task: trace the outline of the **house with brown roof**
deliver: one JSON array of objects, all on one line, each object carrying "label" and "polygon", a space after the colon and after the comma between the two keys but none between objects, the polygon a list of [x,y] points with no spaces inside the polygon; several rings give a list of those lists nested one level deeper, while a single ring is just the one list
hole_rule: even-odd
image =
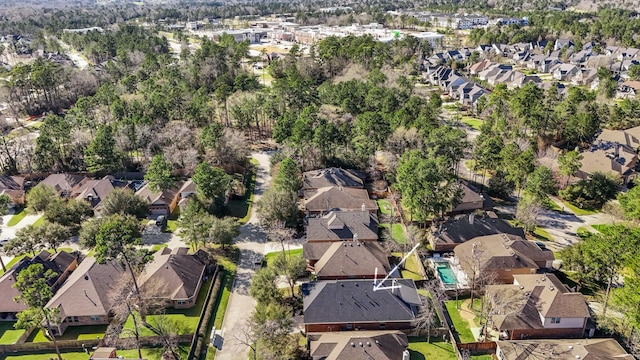
[{"label": "house with brown roof", "polygon": [[553,252],[540,248],[534,241],[528,241],[513,235],[498,234],[478,237],[457,246],[454,250],[456,259],[469,279],[476,278],[480,275],[491,276],[496,283],[508,284],[513,282],[513,277],[517,274],[534,274],[541,270],[552,267],[554,257]]},{"label": "house with brown roof", "polygon": [[340,187],[331,186],[320,188],[305,198],[304,203],[307,215],[322,215],[328,212],[335,211],[362,211],[362,209],[376,215],[378,208],[376,201],[370,199],[367,190],[363,189]]},{"label": "house with brown roof", "polygon": [[597,144],[607,144],[610,149],[616,144],[622,145],[625,149],[626,152],[637,152],[640,147],[640,125],[635,127],[623,130],[616,130],[602,129],[594,142],[595,148],[602,147]]},{"label": "house with brown roof", "polygon": [[0,320],[15,320],[16,314],[28,308],[24,303],[15,301],[15,298],[21,294],[14,286],[20,272],[33,264],[43,264],[43,271],[52,270],[56,275],[47,281],[47,285],[51,288],[53,292],[57,291],[63,283],[78,266],[78,261],[76,256],[63,251],[53,254],[43,251],[33,258],[28,256],[21,259],[0,277]]},{"label": "house with brown roof", "polygon": [[185,209],[188,204],[189,198],[197,192],[197,187],[195,183],[190,179],[189,179],[180,187],[179,191],[179,195],[178,206],[181,211]]},{"label": "house with brown roof", "polygon": [[303,246],[303,254],[307,262],[309,271],[316,276],[318,280],[361,279],[373,279],[376,275],[384,278],[391,269],[388,257],[388,253],[378,242],[345,241],[340,242],[331,242],[305,243]]},{"label": "house with brown roof", "polygon": [[146,265],[138,280],[140,287],[149,289],[153,293],[156,298],[164,299],[169,307],[180,309],[189,308],[195,306],[200,288],[207,271],[207,266],[206,261],[202,253],[188,254],[188,248],[184,247],[172,249],[165,247],[155,253],[152,261]]},{"label": "house with brown roof", "polygon": [[493,211],[488,211],[478,215],[474,213],[458,215],[450,217],[443,222],[433,223],[430,231],[427,236],[428,240],[434,252],[447,252],[452,251],[456,246],[480,236],[503,234],[515,235],[521,238],[525,238],[525,234],[523,228],[512,227],[508,222],[498,217]]},{"label": "house with brown roof", "polygon": [[99,179],[91,179],[73,188],[70,197],[79,200],[85,200],[91,205],[96,213],[100,213],[102,206],[102,201],[117,187],[123,187],[127,184],[117,181],[113,176],[109,175]]},{"label": "house with brown roof", "polygon": [[540,359],[571,360],[579,359],[586,360],[631,360],[635,359],[632,355],[627,353],[621,345],[614,338],[595,338],[591,339],[562,339],[528,340],[497,341],[496,355],[499,360],[536,360]]},{"label": "house with brown roof", "polygon": [[586,179],[597,172],[609,174],[619,179],[625,184],[634,179],[637,175],[636,170],[636,166],[638,162],[638,157],[636,152],[630,152],[626,147],[616,143],[612,144],[606,144],[602,143],[598,144],[593,143],[591,150],[581,153],[583,157],[581,161],[581,166],[576,176],[582,179]]},{"label": "house with brown roof", "polygon": [[328,242],[352,240],[367,241],[378,241],[378,220],[377,215],[367,211],[331,211],[320,217],[311,217],[307,219],[306,234],[306,238],[308,242]]},{"label": "house with brown roof", "polygon": [[59,196],[66,198],[70,197],[73,190],[76,187],[82,186],[83,183],[90,179],[82,175],[78,175],[65,173],[61,173],[59,174],[51,174],[37,185],[46,185],[51,187],[57,192]]},{"label": "house with brown roof", "polygon": [[53,324],[52,330],[56,334],[63,334],[69,326],[80,326],[109,324],[111,319],[111,310],[113,303],[110,293],[126,271],[116,260],[102,264],[98,264],[94,257],[87,257],[80,264],[76,270],[67,280],[45,307],[59,309],[59,314],[62,321],[58,324]]},{"label": "house with brown roof", "polygon": [[171,189],[160,191],[155,191],[151,189],[148,182],[136,192],[136,196],[140,197],[149,204],[149,215],[163,215],[168,216],[173,212],[179,201],[183,182],[179,182]]},{"label": "house with brown roof", "polygon": [[460,188],[462,196],[458,205],[447,213],[450,215],[472,212],[476,210],[489,210],[493,209],[493,202],[490,197],[482,195],[469,185],[465,183],[461,182],[460,184]]},{"label": "house with brown roof", "polygon": [[[580,338],[586,335],[587,324],[591,317],[585,297],[580,293],[570,291],[554,274],[514,274],[512,285],[489,285],[486,291],[487,297],[494,307],[490,322],[492,327],[500,332],[501,339],[518,340],[533,338]],[[496,305],[501,302],[509,302],[508,306]]]},{"label": "house with brown roof", "polygon": [[0,194],[5,194],[9,196],[13,204],[24,204],[25,200],[25,191],[24,186],[25,178],[20,176],[6,176],[2,175],[4,176],[0,176]]},{"label": "house with brown roof", "polygon": [[325,187],[330,187],[357,188],[362,189],[364,185],[363,177],[354,170],[345,169],[332,167],[323,169],[308,171],[303,173],[303,190],[306,191],[319,189]]},{"label": "house with brown roof", "polygon": [[403,359],[403,356],[408,356],[408,340],[407,335],[400,331],[381,331],[336,332],[312,333],[307,336],[309,345],[310,355],[312,360],[348,360],[365,359],[388,360],[396,360]]},{"label": "house with brown roof", "polygon": [[301,286],[303,297],[303,321],[306,332],[326,332],[352,330],[405,330],[413,328],[415,324],[418,308],[422,304],[413,279],[390,279],[375,290],[371,280],[329,280],[306,283]]}]

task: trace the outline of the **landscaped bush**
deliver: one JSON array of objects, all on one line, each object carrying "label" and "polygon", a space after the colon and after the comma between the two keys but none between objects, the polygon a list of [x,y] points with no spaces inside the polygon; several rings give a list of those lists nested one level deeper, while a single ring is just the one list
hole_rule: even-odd
[{"label": "landscaped bush", "polygon": [[615,198],[617,193],[620,182],[609,175],[602,173],[595,173],[588,179],[579,181],[575,184],[569,186],[565,189],[559,191],[559,196],[565,200],[570,202],[581,208],[599,209],[609,200]]}]

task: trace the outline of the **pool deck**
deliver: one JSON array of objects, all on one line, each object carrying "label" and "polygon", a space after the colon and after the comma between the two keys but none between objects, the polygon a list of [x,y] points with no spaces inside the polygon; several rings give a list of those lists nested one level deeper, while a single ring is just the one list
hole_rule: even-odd
[{"label": "pool deck", "polygon": [[435,263],[439,262],[442,263],[444,262],[447,263],[454,274],[456,279],[456,284],[445,284],[440,277],[440,281],[442,282],[443,286],[446,290],[463,289],[468,289],[469,287],[466,275],[460,266],[457,260],[455,257],[433,257],[428,259],[431,266],[434,270],[437,275],[438,272]]}]

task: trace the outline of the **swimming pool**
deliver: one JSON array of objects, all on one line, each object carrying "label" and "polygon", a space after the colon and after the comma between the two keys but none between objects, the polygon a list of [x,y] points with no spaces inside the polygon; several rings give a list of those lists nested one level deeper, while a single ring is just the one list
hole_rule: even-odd
[{"label": "swimming pool", "polygon": [[455,285],[457,282],[456,277],[454,272],[451,268],[448,262],[435,262],[436,270],[440,278],[445,285]]}]

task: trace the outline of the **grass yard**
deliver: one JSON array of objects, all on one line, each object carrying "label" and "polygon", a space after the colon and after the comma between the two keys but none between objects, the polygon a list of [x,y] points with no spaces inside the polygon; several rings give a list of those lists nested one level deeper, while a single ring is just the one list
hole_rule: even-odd
[{"label": "grass yard", "polygon": [[563,204],[575,214],[575,215],[579,216],[592,215],[598,213],[598,211],[593,209],[583,209],[567,201],[563,200],[562,199]]},{"label": "grass yard", "polygon": [[[21,354],[7,356],[4,360],[34,360],[53,359],[57,359],[55,352],[50,353],[27,354],[19,355]],[[160,360],[162,348],[143,348],[141,350],[143,357],[147,360]],[[62,358],[65,360],[88,360],[88,355],[84,352],[69,352],[61,351]],[[134,350],[117,350],[118,356],[123,356],[124,358],[137,359],[137,350],[133,349]]]},{"label": "grass yard", "polygon": [[174,233],[177,231],[178,225],[178,220],[180,216],[180,208],[176,207],[172,213],[168,216],[166,225],[164,229],[164,232]]},{"label": "grass yard", "polygon": [[250,218],[254,199],[254,191],[257,172],[258,161],[251,157],[250,162],[253,166],[253,168],[245,183],[246,190],[244,199],[236,200],[232,200],[228,202],[227,207],[231,216],[236,217],[241,224],[245,224]]},{"label": "grass yard", "polygon": [[427,343],[424,338],[413,337],[409,337],[409,344],[410,360],[417,360],[436,359],[441,360],[455,360],[456,356],[451,343],[440,341],[443,339],[431,338],[431,343]]},{"label": "grass yard", "polygon": [[385,199],[378,199],[377,201],[376,199],[379,209],[380,213],[384,215],[391,215],[392,213],[392,206],[389,200]]},{"label": "grass yard", "polygon": [[7,226],[13,226],[17,225],[20,221],[26,217],[27,213],[26,208],[22,208],[19,212],[14,214],[10,219],[7,224]]},{"label": "grass yard", "polygon": [[561,212],[562,210],[562,208],[554,201],[550,198],[546,198],[543,202],[542,206],[546,209],[553,211]]},{"label": "grass yard", "polygon": [[455,300],[445,301],[446,308],[453,323],[454,328],[458,332],[460,339],[461,343],[475,342],[476,340],[472,333],[470,329],[469,323],[460,316],[458,309],[456,309],[456,304]]},{"label": "grass yard", "polygon": [[[424,278],[420,275],[422,270],[419,264],[414,255],[410,255],[407,259],[404,264],[404,269],[400,271],[402,278],[417,280],[423,280]],[[403,254],[399,252],[395,252],[391,254],[399,260],[402,260]]]},{"label": "grass yard", "polygon": [[403,226],[399,223],[390,224],[386,223],[385,223],[378,225],[382,228],[389,229],[390,225],[391,227],[391,234],[393,238],[394,241],[400,244],[406,244],[408,243]]},{"label": "grass yard", "polygon": [[[62,336],[55,337],[58,340],[81,340],[90,339],[103,338],[108,325],[88,325],[86,326],[72,326],[68,327]],[[37,330],[39,331],[35,331],[28,337],[27,342],[49,342],[50,340],[44,336],[42,329]]]},{"label": "grass yard", "polygon": [[15,322],[8,322],[2,321],[4,322],[0,322],[0,344],[3,345],[11,344],[15,344],[18,340],[25,332],[27,330],[21,329],[15,329],[14,326]]},{"label": "grass yard", "polygon": [[591,225],[592,228],[600,232],[612,227],[614,225],[610,224],[598,224],[596,225]]},{"label": "grass yard", "polygon": [[34,227],[41,226],[44,222],[44,216],[40,216],[33,224]]},{"label": "grass yard", "polygon": [[479,119],[473,117],[467,116],[462,116],[461,121],[463,123],[477,130],[480,130],[481,125],[483,124],[483,121]]},{"label": "grass yard", "polygon": [[553,241],[553,238],[545,229],[540,227],[536,227],[536,228],[534,231],[534,235],[536,239],[544,241]]},{"label": "grass yard", "polygon": [[232,272],[224,270],[223,277],[221,286],[222,288],[222,292],[219,292],[216,302],[214,320],[213,326],[217,329],[222,328],[224,317],[231,292],[233,283],[234,275]]},{"label": "grass yard", "polygon": [[[195,332],[205,300],[208,294],[208,290],[211,284],[212,279],[210,276],[207,281],[202,284],[195,304],[192,308],[186,309],[179,309],[167,308],[164,314],[154,315],[147,315],[147,320],[152,326],[158,317],[163,316],[176,321],[184,325],[188,330],[191,333]],[[123,327],[123,333],[119,336],[122,338],[135,336],[133,332],[134,328],[133,318],[130,315]],[[151,330],[145,327],[140,327],[139,330],[141,336],[153,336],[154,334]]]},{"label": "grass yard", "polygon": [[[265,255],[265,259],[266,266],[269,266],[275,259],[281,251],[275,251],[277,252],[272,252]],[[296,249],[292,250],[286,250],[285,253],[289,256],[297,256],[302,257],[303,253],[303,249]]]}]

